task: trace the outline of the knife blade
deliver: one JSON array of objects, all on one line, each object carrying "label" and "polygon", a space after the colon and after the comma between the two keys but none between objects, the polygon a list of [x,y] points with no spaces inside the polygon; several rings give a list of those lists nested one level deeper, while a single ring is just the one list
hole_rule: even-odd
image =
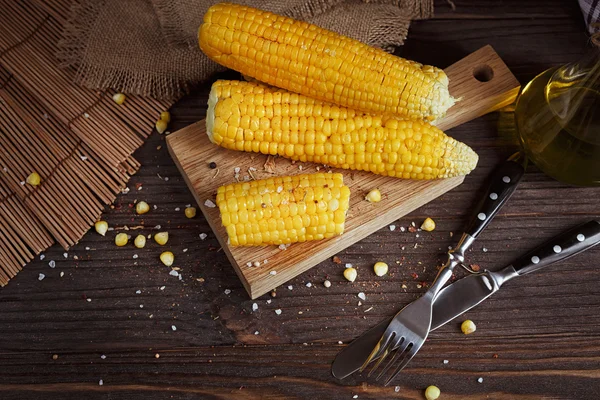
[{"label": "knife blade", "polygon": [[[431,330],[436,329],[474,307],[492,295],[506,282],[512,279],[535,271],[541,268],[566,259],[590,248],[600,243],[600,221],[591,221],[569,230],[551,239],[540,246],[519,258],[506,267],[496,272],[486,271],[482,273],[470,275],[451,284],[440,291],[434,303]],[[341,380],[357,371],[370,354],[372,350],[382,336],[393,317],[390,317],[376,325],[354,341],[338,354],[332,365],[332,375]]]}]

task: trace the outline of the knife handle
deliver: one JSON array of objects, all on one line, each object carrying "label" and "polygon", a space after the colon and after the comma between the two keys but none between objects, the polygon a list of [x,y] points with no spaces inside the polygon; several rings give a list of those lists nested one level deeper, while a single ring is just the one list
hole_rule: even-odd
[{"label": "knife handle", "polygon": [[519,275],[524,275],[532,272],[554,263],[568,258],[586,250],[600,243],[600,221],[593,220],[575,227],[551,239],[532,251],[514,261],[512,265]]},{"label": "knife handle", "polygon": [[475,239],[489,223],[508,200],[514,192],[524,173],[525,169],[523,165],[525,158],[520,153],[516,153],[496,168],[489,178],[489,182],[484,195],[479,202],[465,232],[468,235]]}]

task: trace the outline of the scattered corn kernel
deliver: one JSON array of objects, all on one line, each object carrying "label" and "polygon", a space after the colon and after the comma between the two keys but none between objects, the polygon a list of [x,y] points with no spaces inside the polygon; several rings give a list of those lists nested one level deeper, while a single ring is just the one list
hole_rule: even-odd
[{"label": "scattered corn kernel", "polygon": [[161,112],[160,116],[160,120],[165,121],[167,123],[171,122],[170,121],[170,113],[167,111],[163,111],[165,112]]},{"label": "scattered corn kernel", "polygon": [[381,201],[381,193],[379,189],[373,189],[366,195],[365,199],[370,202],[373,203],[375,203]]},{"label": "scattered corn kernel", "polygon": [[167,251],[160,254],[160,259],[163,264],[168,267],[172,266],[174,261],[174,255],[172,252],[168,251]]},{"label": "scattered corn kernel", "polygon": [[116,93],[112,97],[116,104],[121,105],[125,102],[126,97],[124,94],[120,93]]},{"label": "scattered corn kernel", "polygon": [[154,240],[160,245],[164,245],[168,242],[169,236],[168,232],[159,232],[154,235]]},{"label": "scattered corn kernel", "polygon": [[469,320],[465,320],[461,325],[461,330],[465,335],[470,334],[476,331],[476,326],[473,321]]},{"label": "scattered corn kernel", "polygon": [[161,119],[157,121],[156,122],[155,127],[159,134],[161,134],[165,132],[167,128],[168,123],[165,121]]},{"label": "scattered corn kernel", "polygon": [[422,224],[421,227],[422,230],[430,232],[434,230],[436,226],[436,225],[433,219],[429,218],[426,218]]},{"label": "scattered corn kernel", "polygon": [[115,236],[115,244],[120,247],[125,246],[128,242],[128,235],[124,233],[120,233]]},{"label": "scattered corn kernel", "polygon": [[430,386],[425,389],[425,398],[428,400],[436,400],[440,397],[441,392],[439,388],[433,385]]},{"label": "scattered corn kernel", "polygon": [[41,177],[40,176],[37,172],[33,172],[27,177],[26,182],[31,185],[33,186],[37,186],[40,185],[41,181]]},{"label": "scattered corn kernel", "polygon": [[147,213],[150,209],[150,206],[145,201],[141,201],[136,204],[136,213],[140,215],[143,214]]},{"label": "scattered corn kernel", "polygon": [[351,282],[354,282],[357,276],[357,271],[355,268],[351,267],[345,269],[343,274],[346,279]]},{"label": "scattered corn kernel", "polygon": [[135,239],[134,238],[134,243],[135,247],[140,248],[140,249],[145,247],[146,241],[146,237],[143,235],[137,235]]},{"label": "scattered corn kernel", "polygon": [[383,262],[378,262],[374,264],[374,271],[376,275],[380,277],[386,275],[388,271],[388,264],[387,264]]},{"label": "scattered corn kernel", "polygon": [[197,211],[195,207],[187,207],[184,212],[186,217],[191,219],[195,217]]},{"label": "scattered corn kernel", "polygon": [[96,232],[103,236],[105,236],[106,233],[108,229],[108,223],[105,221],[100,220],[95,223],[95,228]]}]

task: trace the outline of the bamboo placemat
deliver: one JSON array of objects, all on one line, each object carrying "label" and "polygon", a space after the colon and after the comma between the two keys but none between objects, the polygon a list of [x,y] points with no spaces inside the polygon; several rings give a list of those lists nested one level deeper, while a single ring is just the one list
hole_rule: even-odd
[{"label": "bamboo placemat", "polygon": [[[73,84],[76,70],[61,68],[55,55],[63,24],[67,21],[71,0],[0,0],[0,77],[0,286],[4,286],[29,261],[56,241],[66,249],[78,242],[100,215],[105,205],[113,202],[118,192],[124,188],[130,176],[141,166],[131,155],[151,132],[160,112],[169,108],[172,104],[129,95],[124,105],[117,105],[112,99],[113,91],[94,91]],[[42,178],[41,186],[33,187],[25,183],[27,176],[35,170]]]}]

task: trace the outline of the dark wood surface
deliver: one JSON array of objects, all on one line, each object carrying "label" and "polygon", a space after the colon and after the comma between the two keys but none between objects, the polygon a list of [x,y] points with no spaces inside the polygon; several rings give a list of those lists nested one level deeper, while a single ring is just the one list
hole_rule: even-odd
[{"label": "dark wood surface", "polygon": [[[192,220],[184,218],[183,208],[194,201],[167,152],[163,136],[156,134],[135,154],[144,166],[131,180],[129,193],[121,196],[105,216],[112,227],[148,227],[131,233],[151,233],[156,224],[171,234],[168,247],[174,252],[184,280],[173,277],[157,258],[162,249],[150,242],[144,250],[114,247],[112,231],[104,238],[91,231],[66,255],[57,245],[45,253],[45,260],[33,262],[0,292],[0,399],[197,399],[272,399],[295,398],[330,399],[422,399],[424,388],[435,383],[442,391],[442,399],[597,399],[600,395],[600,247],[568,261],[509,283],[485,303],[431,334],[426,345],[390,387],[383,387],[359,375],[340,382],[330,375],[330,364],[338,351],[361,333],[425,291],[417,286],[432,280],[448,246],[453,244],[466,220],[479,189],[492,167],[516,149],[511,122],[512,115],[509,111],[491,114],[452,130],[450,134],[472,146],[480,155],[480,164],[461,186],[395,223],[400,228],[432,216],[439,226],[433,233],[410,233],[383,229],[339,254],[341,261],[358,266],[358,281],[349,284],[342,276],[343,267],[327,260],[290,282],[294,290],[279,286],[275,299],[268,295],[251,302],[201,214]],[[548,67],[577,59],[588,43],[577,1],[509,2],[455,1],[456,11],[443,1],[436,3],[436,19],[413,22],[407,42],[398,54],[443,68],[488,43],[494,47],[523,84]],[[574,188],[552,181],[531,165],[516,194],[468,254],[469,262],[494,270],[561,230],[600,215],[600,188]],[[206,88],[201,88],[174,106],[171,131],[200,119],[205,113]],[[134,215],[131,205],[137,199],[158,207],[142,217]],[[390,274],[380,279],[373,274],[371,264],[380,260],[390,263]],[[476,322],[478,332],[465,337],[458,326],[466,317]],[[368,300],[358,307],[357,293],[365,292]],[[325,278],[332,282],[332,288],[323,288]],[[56,269],[48,267],[49,260],[56,260]],[[200,241],[199,233],[208,233],[208,239]],[[259,311],[252,313],[252,303],[258,303]]]}]

